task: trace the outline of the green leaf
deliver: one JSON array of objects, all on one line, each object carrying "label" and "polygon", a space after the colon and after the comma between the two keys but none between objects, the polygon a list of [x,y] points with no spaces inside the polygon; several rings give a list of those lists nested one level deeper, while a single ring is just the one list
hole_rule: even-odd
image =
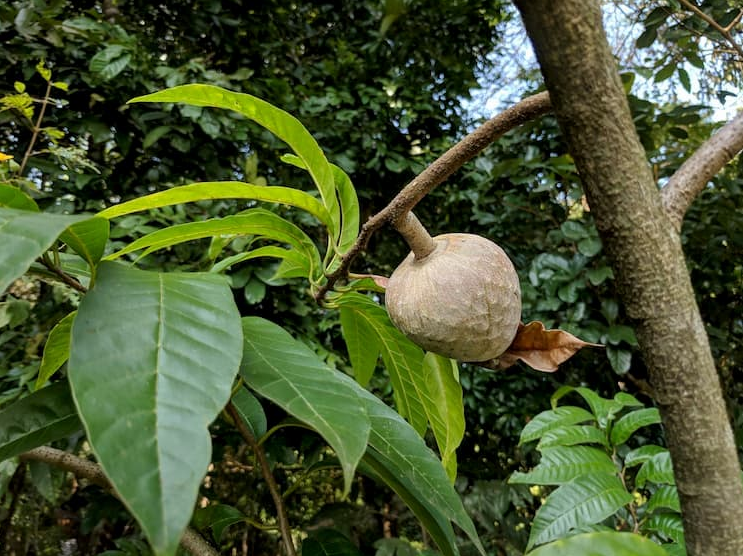
[{"label": "green leaf", "polygon": [[67,382],[60,382],[32,393],[0,411],[0,461],[10,458],[58,439],[66,437],[80,430],[82,428]]},{"label": "green leaf", "polygon": [[221,541],[224,531],[232,525],[246,521],[246,516],[237,509],[231,506],[223,504],[215,504],[202,508],[197,508],[194,513],[193,520],[195,526],[201,530],[209,528],[212,530],[212,535],[217,544]]},{"label": "green leaf", "polygon": [[7,184],[0,184],[0,206],[10,208],[38,212],[39,208],[35,201],[28,195],[18,188]]},{"label": "green leaf", "polygon": [[104,253],[110,230],[110,224],[105,218],[95,217],[72,225],[64,232],[60,236],[60,240],[65,243],[93,267],[99,262]]},{"label": "green leaf", "polygon": [[625,342],[632,346],[637,346],[638,344],[634,331],[631,327],[624,325],[619,325],[615,324],[610,326],[607,335],[608,342],[614,345],[618,345],[622,342]]},{"label": "green leaf", "polygon": [[359,312],[349,308],[341,307],[340,312],[340,320],[343,338],[346,344],[356,380],[363,388],[367,385],[373,374],[381,351],[380,342],[373,328]]},{"label": "green leaf", "polygon": [[607,356],[614,371],[619,374],[624,374],[629,371],[631,365],[632,355],[631,351],[624,349],[620,349],[610,345],[606,347]]},{"label": "green leaf", "polygon": [[264,246],[249,251],[233,255],[222,260],[215,264],[209,271],[213,273],[220,273],[234,265],[252,259],[264,257],[275,258],[290,262],[296,266],[301,271],[301,275],[306,276],[310,273],[306,260],[302,254],[294,249],[287,249],[276,246]]},{"label": "green leaf", "polygon": [[613,272],[611,268],[607,266],[602,266],[597,268],[593,268],[587,271],[587,276],[589,280],[592,285],[596,286],[600,285],[607,280],[614,277]]},{"label": "green leaf", "polygon": [[334,179],[331,167],[316,141],[303,125],[296,118],[284,111],[262,100],[247,94],[233,92],[213,85],[191,84],[175,87],[133,99],[128,102],[176,102],[199,106],[208,106],[233,110],[243,115],[264,127],[289,145],[306,167],[318,189],[331,218],[333,224],[330,228],[332,238],[337,238],[341,227],[341,218],[339,205],[336,196]]},{"label": "green leaf", "polygon": [[602,244],[601,240],[597,237],[591,237],[580,240],[577,245],[578,250],[581,254],[587,257],[592,257],[596,255],[600,252],[602,248]]},{"label": "green leaf", "polygon": [[341,380],[342,374],[332,370],[306,345],[296,340],[281,327],[267,320],[256,317],[247,317],[242,320],[244,343],[243,357],[240,372],[247,385],[317,431],[335,451],[341,463],[345,480],[345,492],[349,491],[352,483],[354,471],[365,450],[369,436],[370,424],[366,411],[354,388]]},{"label": "green leaf", "polygon": [[37,257],[49,249],[57,238],[68,226],[89,218],[89,216],[79,215],[75,216],[33,212],[22,210],[6,208],[0,208],[0,244],[2,248],[0,252],[0,293],[4,292],[7,287],[17,278],[25,273]]},{"label": "green leaf", "polygon": [[441,455],[442,462],[452,483],[456,480],[457,471],[456,449],[461,443],[465,430],[465,422],[462,389],[458,381],[458,369],[457,364],[454,360],[428,351],[425,356],[423,362],[423,384],[427,387],[429,403],[425,406],[429,421]]},{"label": "green leaf", "polygon": [[157,555],[173,555],[191,515],[200,484],[211,458],[210,438],[207,427],[229,399],[232,382],[239,368],[242,346],[240,318],[225,277],[203,273],[163,273],[139,270],[115,263],[103,262],[99,266],[96,284],[83,299],[73,324],[68,372],[76,404],[85,426],[90,444],[101,466],[125,504],[140,523]]},{"label": "green leaf", "polygon": [[667,556],[662,548],[648,538],[633,533],[619,532],[608,532],[586,533],[559,540],[538,548],[528,553],[526,556]]},{"label": "green leaf", "polygon": [[230,181],[222,182],[205,182],[176,187],[163,191],[155,193],[113,206],[98,213],[99,216],[109,219],[146,210],[177,204],[207,200],[222,199],[248,199],[261,201],[281,203],[302,209],[310,213],[326,226],[332,227],[330,216],[326,208],[315,198],[303,191],[287,187],[275,186],[260,186],[246,183]]},{"label": "green leaf", "polygon": [[365,321],[369,328],[373,330],[379,342],[384,363],[392,383],[398,412],[410,422],[414,429],[422,435],[426,431],[428,417],[426,411],[426,405],[432,404],[423,377],[423,350],[413,343],[393,326],[385,309],[366,296],[354,292],[350,292],[333,300],[339,307],[355,312],[357,318]]},{"label": "green leaf", "polygon": [[145,248],[143,256],[157,250],[177,244],[207,237],[229,235],[256,235],[289,244],[297,250],[305,261],[304,267],[307,271],[308,276],[318,277],[322,267],[319,253],[314,243],[300,228],[275,214],[261,209],[252,209],[242,214],[176,225],[150,233],[134,241],[124,248],[105,258],[111,260],[118,258],[125,254]]},{"label": "green leaf", "polygon": [[588,474],[611,474],[617,471],[615,464],[605,452],[596,448],[583,446],[575,446],[563,447],[557,447],[544,449],[539,464],[528,473],[514,472],[509,479],[509,483],[513,484],[548,485],[558,485],[566,483],[578,477]]},{"label": "green leaf", "polygon": [[147,149],[154,144],[161,138],[169,133],[173,129],[172,126],[164,125],[162,126],[158,126],[154,128],[148,132],[143,140],[142,147],[143,149]]},{"label": "green leaf", "polygon": [[677,72],[680,82],[686,91],[689,93],[691,92],[691,84],[690,77],[687,71],[683,67],[679,66],[677,68]]},{"label": "green leaf", "polygon": [[558,446],[568,446],[582,444],[600,444],[608,448],[609,444],[603,431],[592,425],[571,425],[550,430],[542,436],[540,441],[537,446],[537,450]]},{"label": "green leaf", "polygon": [[565,395],[572,392],[579,394],[586,402],[590,408],[596,420],[601,428],[606,428],[608,424],[618,412],[622,410],[625,406],[622,402],[616,399],[607,399],[600,396],[595,392],[588,388],[583,387],[561,386],[551,397],[551,404],[553,408],[556,407],[558,401]]},{"label": "green leaf", "polygon": [[644,462],[639,470],[635,479],[635,483],[638,488],[643,488],[648,481],[658,484],[662,484],[675,485],[675,479],[670,454],[668,451],[663,451],[654,455]]},{"label": "green leaf", "polygon": [[73,311],[60,320],[51,330],[45,345],[35,386],[36,391],[42,387],[49,379],[69,358],[69,348],[72,323],[77,312]]},{"label": "green leaf", "polygon": [[665,552],[666,556],[687,556],[687,553],[685,545],[673,544],[667,543],[665,544],[661,544],[661,546]]},{"label": "green leaf", "polygon": [[676,486],[670,485],[661,485],[651,496],[646,507],[646,511],[649,513],[654,511],[659,508],[667,508],[680,513],[681,510],[679,496]]},{"label": "green leaf", "polygon": [[267,419],[264,411],[258,399],[245,387],[241,387],[232,397],[231,401],[243,421],[256,439],[260,439],[267,431]]},{"label": "green leaf", "polygon": [[342,375],[343,380],[354,385],[365,404],[371,423],[371,431],[369,437],[369,447],[363,461],[401,497],[426,527],[444,554],[457,554],[456,543],[449,521],[454,522],[468,535],[480,552],[484,553],[472,521],[465,510],[460,498],[447,476],[441,463],[417,432],[399,415],[372,394],[364,390],[348,377]]},{"label": "green leaf", "polygon": [[539,438],[549,431],[563,426],[594,421],[594,416],[584,409],[573,406],[565,406],[541,412],[528,422],[521,433],[519,446]]},{"label": "green leaf", "polygon": [[674,61],[662,67],[655,75],[654,80],[656,83],[661,82],[671,77],[676,70],[677,64],[678,62]]},{"label": "green leaf", "polygon": [[647,461],[657,454],[667,452],[667,449],[663,447],[655,445],[645,445],[627,453],[624,459],[624,463],[625,467],[632,467],[638,465]]},{"label": "green leaf", "polygon": [[102,79],[109,80],[115,77],[125,69],[131,60],[131,55],[123,45],[110,45],[100,51],[91,58],[89,64],[89,70],[100,75]]},{"label": "green leaf", "polygon": [[578,241],[588,237],[588,232],[583,225],[579,222],[572,220],[568,220],[562,224],[560,228],[564,237],[572,241]]},{"label": "green leaf", "polygon": [[551,493],[536,513],[533,521],[527,548],[554,540],[564,536],[571,530],[586,525],[599,523],[633,500],[632,496],[625,488],[622,482],[616,474],[596,472],[578,477]]},{"label": "green leaf", "polygon": [[666,514],[655,514],[649,517],[642,525],[642,530],[656,533],[680,545],[685,545],[683,525],[681,515],[665,513]]},{"label": "green leaf", "polygon": [[654,424],[659,424],[661,421],[659,413],[656,408],[645,408],[633,411],[625,415],[616,422],[612,428],[611,435],[611,441],[614,446],[618,446],[625,443],[629,439],[632,434],[640,428]]},{"label": "green leaf", "polygon": [[360,220],[360,212],[358,198],[354,187],[348,175],[340,168],[331,164],[335,184],[341,208],[342,218],[342,227],[338,243],[338,250],[340,254],[344,254],[355,242],[359,232]]},{"label": "green leaf", "polygon": [[301,556],[363,556],[357,547],[346,537],[338,531],[331,529],[321,529],[312,533],[311,536],[303,541],[301,551]]}]

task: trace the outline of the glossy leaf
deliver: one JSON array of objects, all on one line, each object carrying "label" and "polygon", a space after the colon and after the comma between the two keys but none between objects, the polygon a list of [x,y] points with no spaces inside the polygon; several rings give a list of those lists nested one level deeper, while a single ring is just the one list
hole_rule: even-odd
[{"label": "glossy leaf", "polygon": [[541,412],[528,422],[521,433],[519,445],[538,439],[546,433],[551,430],[565,426],[594,421],[594,416],[584,409],[573,406],[565,406]]},{"label": "glossy leaf", "polygon": [[541,451],[546,448],[557,446],[569,446],[581,444],[600,444],[608,448],[609,443],[604,432],[592,425],[570,425],[550,430],[544,434],[537,445],[537,449]]},{"label": "glossy leaf", "polygon": [[35,388],[38,389],[46,383],[49,379],[69,358],[69,348],[72,323],[77,311],[73,311],[58,322],[51,330],[45,344]]},{"label": "glossy leaf", "polygon": [[147,95],[134,98],[129,102],[176,102],[199,106],[208,106],[233,110],[243,115],[264,127],[289,145],[297,156],[302,160],[318,189],[333,223],[331,234],[334,238],[338,238],[341,222],[340,210],[336,196],[332,169],[316,141],[312,136],[296,118],[284,111],[262,100],[247,94],[233,92],[213,85],[191,84],[175,87]]},{"label": "glossy leaf", "polygon": [[198,508],[194,513],[193,520],[194,524],[197,528],[202,530],[208,528],[212,530],[212,535],[215,541],[219,544],[225,530],[232,525],[246,521],[246,516],[239,510],[231,506],[223,504],[214,504],[203,508]]},{"label": "glossy leaf", "polygon": [[236,254],[219,261],[209,271],[215,273],[220,273],[234,265],[252,259],[265,257],[291,261],[299,268],[304,276],[309,275],[309,267],[306,260],[301,253],[293,249],[287,249],[276,246],[264,246],[245,252]]},{"label": "glossy leaf", "polygon": [[680,503],[678,491],[676,487],[671,485],[662,485],[653,493],[648,502],[646,508],[647,512],[652,512],[659,508],[666,508],[680,513]]},{"label": "glossy leaf", "polygon": [[82,428],[67,382],[60,382],[37,391],[4,408],[0,413],[0,461],[73,434]]},{"label": "glossy leaf", "polygon": [[643,404],[631,395],[623,392],[617,393],[613,399],[607,399],[600,396],[595,392],[589,388],[583,387],[561,386],[551,397],[551,404],[553,408],[557,406],[557,402],[564,396],[569,393],[574,392],[580,395],[587,403],[599,424],[601,428],[606,428],[610,422],[614,419],[615,415],[625,408],[630,407],[642,407]]},{"label": "glossy leaf", "polygon": [[642,464],[658,454],[667,452],[667,449],[663,447],[655,445],[645,445],[629,452],[625,455],[624,464],[627,467],[631,467]]},{"label": "glossy leaf", "polygon": [[333,173],[334,181],[337,191],[342,213],[342,227],[338,243],[338,250],[340,254],[345,254],[355,242],[359,232],[360,220],[360,214],[358,198],[354,187],[349,177],[342,169],[335,165],[331,165]]},{"label": "glossy leaf", "polygon": [[669,540],[671,540],[680,545],[685,545],[682,517],[677,514],[665,513],[663,514],[655,514],[651,516],[643,523],[642,527],[643,531],[652,532],[656,533]]},{"label": "glossy leaf", "polygon": [[140,523],[157,555],[173,555],[190,517],[200,484],[212,455],[207,427],[229,399],[232,382],[238,370],[242,348],[242,339],[239,315],[226,279],[218,275],[199,273],[163,273],[144,271],[104,261],[99,267],[96,284],[82,300],[72,330],[68,372],[75,400],[93,450],[101,466],[125,504]]},{"label": "glossy leaf", "polygon": [[623,444],[627,441],[634,432],[643,427],[655,424],[659,424],[661,421],[659,411],[655,408],[646,408],[633,411],[623,416],[613,425],[611,433],[611,442],[616,446]]},{"label": "glossy leaf", "polygon": [[109,236],[110,224],[105,218],[95,217],[72,225],[64,232],[60,236],[60,240],[64,242],[87,262],[93,268],[103,256],[106,244]]},{"label": "glossy leaf", "polygon": [[321,529],[312,533],[308,538],[303,541],[301,551],[301,556],[363,556],[357,547],[346,537],[338,531],[331,529]]},{"label": "glossy leaf", "polygon": [[232,396],[231,401],[243,421],[256,439],[260,438],[267,432],[267,419],[261,403],[246,387],[242,387]]},{"label": "glossy leaf", "polygon": [[281,327],[267,320],[256,317],[247,317],[242,320],[244,347],[240,373],[248,386],[286,410],[289,414],[314,428],[334,449],[340,461],[344,473],[346,493],[350,489],[355,469],[365,451],[370,429],[369,418],[356,390],[343,381],[341,373],[332,370],[306,345],[296,340]]},{"label": "glossy leaf", "polygon": [[667,450],[654,455],[644,462],[639,470],[635,479],[636,486],[642,489],[647,481],[659,484],[667,484],[671,485],[675,484],[675,480],[673,470],[670,454]]},{"label": "glossy leaf", "polygon": [[144,249],[143,256],[157,250],[177,244],[207,237],[253,234],[289,244],[296,249],[306,261],[305,265],[308,275],[315,275],[321,271],[320,255],[311,239],[298,227],[273,213],[260,209],[252,209],[245,213],[226,217],[175,225],[149,234],[134,241],[124,248],[106,258],[112,260],[134,251]]},{"label": "glossy leaf", "polygon": [[480,552],[484,553],[472,521],[465,510],[460,498],[447,476],[441,463],[417,432],[399,415],[372,394],[364,390],[344,374],[343,380],[353,384],[364,401],[371,423],[371,432],[369,436],[369,448],[363,461],[374,465],[374,470],[384,477],[387,484],[408,504],[419,519],[424,523],[441,550],[449,554],[456,554],[456,545],[448,521],[457,524],[473,542]]},{"label": "glossy leaf", "polygon": [[226,181],[222,182],[204,182],[171,188],[167,190],[155,193],[116,205],[102,211],[97,215],[109,219],[124,215],[161,207],[184,203],[216,199],[247,199],[270,202],[281,203],[305,210],[311,214],[328,227],[332,226],[329,213],[322,203],[315,198],[303,191],[293,188],[277,186],[262,186],[241,182]]},{"label": "glossy leaf", "polygon": [[380,342],[374,329],[360,312],[346,307],[340,307],[340,320],[342,333],[357,382],[365,388],[374,373],[381,350]]},{"label": "glossy leaf", "polygon": [[368,297],[354,292],[349,292],[334,300],[340,308],[355,312],[357,318],[363,320],[375,334],[380,346],[383,360],[393,386],[393,393],[398,412],[410,422],[414,429],[423,435],[427,427],[427,417],[426,406],[433,403],[424,384],[422,365],[424,354],[423,350],[408,339],[392,324],[386,310]]},{"label": "glossy leaf", "polygon": [[665,553],[661,547],[649,539],[640,535],[624,532],[616,532],[612,531],[580,534],[556,541],[538,548],[528,553],[526,556],[665,556]]},{"label": "glossy leaf", "polygon": [[465,421],[462,388],[458,381],[458,368],[455,360],[430,352],[425,355],[423,362],[424,384],[428,390],[428,396],[433,403],[426,405],[427,415],[438,446],[441,459],[449,477],[452,482],[456,479],[457,469],[456,450],[464,437],[465,427]]},{"label": "glossy leaf", "polygon": [[0,183],[0,207],[4,207],[29,211],[38,212],[39,208],[35,201],[28,195],[18,188],[8,184]]},{"label": "glossy leaf", "polygon": [[50,248],[59,235],[69,226],[90,217],[82,215],[61,215],[6,208],[0,208],[0,244],[2,248],[0,252],[0,293],[4,292],[7,287],[17,278],[25,273],[37,257],[41,256],[46,250]]},{"label": "glossy leaf", "polygon": [[666,544],[661,544],[661,546],[665,552],[666,556],[687,556],[687,553],[685,545],[676,544],[670,543],[664,543]]},{"label": "glossy leaf", "polygon": [[535,485],[561,485],[585,474],[611,474],[616,472],[616,466],[610,457],[603,451],[597,448],[582,446],[548,448],[541,451],[542,456],[538,465],[527,473],[517,472],[513,473],[508,482]]},{"label": "glossy leaf", "polygon": [[602,473],[594,473],[578,477],[552,492],[536,513],[531,528],[527,549],[565,536],[570,530],[599,523],[633,500],[632,496],[625,488],[622,482],[616,474]]}]

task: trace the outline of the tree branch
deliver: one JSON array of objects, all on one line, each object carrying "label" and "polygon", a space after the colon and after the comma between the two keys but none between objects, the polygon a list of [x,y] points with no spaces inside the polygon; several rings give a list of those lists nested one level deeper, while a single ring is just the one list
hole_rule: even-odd
[{"label": "tree branch", "polygon": [[[743,48],[735,40],[730,31],[732,27],[731,26],[723,27],[716,21],[699,8],[699,7],[689,0],[679,0],[679,2],[697,15],[722,35],[735,50],[738,54],[743,62]],[[735,19],[739,19],[741,14],[739,14]]]},{"label": "tree branch", "polygon": [[[24,461],[39,461],[66,471],[70,472],[110,491],[114,491],[110,482],[101,469],[99,465],[64,451],[49,447],[40,447],[21,454],[20,459]],[[194,556],[219,556],[218,552],[197,533],[191,529],[187,528],[180,543],[182,547]]]},{"label": "tree branch", "polygon": [[363,225],[356,241],[346,254],[342,256],[340,266],[327,276],[327,283],[318,289],[314,296],[320,302],[337,281],[347,276],[351,264],[358,254],[366,248],[372,235],[386,224],[396,225],[432,190],[497,139],[507,132],[550,111],[551,105],[548,92],[543,92],[526,98],[487,121],[447,151],[404,187],[387,206],[371,218]]},{"label": "tree branch", "polygon": [[264,451],[262,447],[242,420],[237,410],[233,404],[229,402],[226,407],[226,411],[231,417],[237,429],[246,442],[251,448],[256,456],[265,481],[276,506],[277,516],[279,524],[279,529],[286,549],[289,556],[297,556],[291,533],[291,529],[286,514],[282,497],[280,493]]},{"label": "tree branch", "polygon": [[720,129],[697,150],[693,155],[688,158],[669,180],[665,187],[660,191],[664,207],[676,229],[680,231],[684,215],[695,198],[715,175],[743,149],[743,114],[742,112]]}]

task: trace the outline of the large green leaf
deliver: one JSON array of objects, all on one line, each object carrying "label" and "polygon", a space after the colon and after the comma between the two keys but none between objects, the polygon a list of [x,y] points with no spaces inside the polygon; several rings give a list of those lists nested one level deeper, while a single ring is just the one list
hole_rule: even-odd
[{"label": "large green leaf", "polygon": [[643,523],[642,527],[643,531],[652,531],[680,545],[684,545],[685,543],[683,524],[681,516],[677,514],[667,513],[665,514],[655,514],[651,516]]},{"label": "large green leaf", "polygon": [[0,411],[0,461],[77,432],[82,428],[67,382],[60,382],[32,393]]},{"label": "large green leaf", "polygon": [[646,512],[652,512],[658,508],[667,508],[680,513],[680,501],[678,491],[676,487],[671,485],[662,485],[653,493],[648,502],[646,508]]},{"label": "large green leaf", "polygon": [[613,426],[611,432],[611,440],[613,445],[617,446],[626,442],[634,432],[643,427],[653,424],[659,424],[661,421],[659,411],[655,408],[645,408],[630,412],[619,419]]},{"label": "large green leaf", "polygon": [[583,387],[561,386],[551,397],[551,405],[555,409],[558,400],[568,393],[574,392],[578,394],[586,401],[599,424],[604,429],[617,413],[627,406],[643,405],[628,394],[626,398],[618,397],[611,399],[607,399],[600,396],[595,392],[589,388]]},{"label": "large green leaf", "polygon": [[424,380],[423,384],[427,387],[429,398],[434,403],[426,405],[427,415],[441,455],[441,460],[452,483],[456,479],[457,469],[456,450],[463,438],[465,430],[465,422],[462,389],[458,381],[458,370],[457,363],[453,360],[437,354],[430,352],[425,355],[423,363]]},{"label": "large green leaf", "polygon": [[627,453],[624,458],[624,463],[625,467],[632,467],[643,463],[647,461],[657,454],[663,453],[668,451],[667,448],[651,444],[649,445],[645,445],[638,448]]},{"label": "large green leaf", "polygon": [[565,426],[594,421],[596,417],[584,409],[573,406],[564,406],[541,412],[528,422],[521,433],[519,444],[523,444],[538,439],[548,431]]},{"label": "large green leaf", "polygon": [[215,273],[219,273],[238,263],[257,258],[267,257],[290,261],[301,270],[302,275],[307,276],[310,272],[308,262],[303,254],[294,249],[287,249],[270,245],[261,247],[245,252],[236,254],[221,260],[212,267],[209,271]]},{"label": "large green leaf", "polygon": [[664,550],[657,544],[643,536],[631,533],[609,532],[586,533],[559,540],[538,548],[528,553],[527,556],[666,556]]},{"label": "large green leaf", "polygon": [[46,383],[49,379],[69,358],[69,346],[72,323],[76,314],[76,310],[67,315],[54,326],[50,332],[46,343],[44,349],[35,388],[38,389]]},{"label": "large green leaf", "polygon": [[252,234],[287,243],[296,249],[305,258],[308,275],[317,277],[322,269],[319,252],[310,238],[298,227],[275,214],[261,209],[252,209],[242,214],[171,226],[148,234],[134,241],[124,248],[108,256],[107,260],[112,260],[134,251],[145,249],[143,256],[157,250],[177,244],[207,237]]},{"label": "large green leaf", "polygon": [[7,287],[17,278],[25,273],[37,257],[44,253],[67,227],[91,217],[82,215],[62,215],[27,211],[0,207],[0,265],[0,293],[4,292]]},{"label": "large green leaf", "polygon": [[335,299],[334,303],[342,308],[356,313],[356,317],[366,323],[366,328],[373,330],[380,346],[383,360],[393,386],[396,405],[398,410],[421,435],[426,431],[428,417],[425,406],[435,403],[429,397],[423,373],[423,362],[424,352],[393,326],[385,309],[366,296],[353,292],[349,292]]},{"label": "large green leaf", "polygon": [[240,182],[226,181],[224,182],[205,182],[176,187],[125,202],[101,211],[98,215],[108,219],[145,210],[183,203],[214,199],[250,199],[262,201],[281,203],[305,210],[316,217],[328,227],[332,227],[330,216],[324,205],[314,197],[300,190],[287,187],[273,186],[261,186]]},{"label": "large green leaf", "polygon": [[568,446],[580,444],[600,444],[608,448],[609,443],[604,432],[593,425],[569,425],[549,430],[542,436],[537,446],[540,451],[546,448],[558,446]]},{"label": "large green leaf", "polygon": [[[411,508],[435,539],[441,550],[447,553],[456,553],[456,547],[453,543],[453,534],[448,551],[444,548],[447,544],[449,521],[454,522],[465,532],[479,550],[484,553],[472,521],[466,512],[459,496],[449,480],[441,463],[417,432],[397,413],[372,394],[364,390],[348,377],[342,376],[345,381],[354,385],[365,404],[371,423],[371,432],[369,438],[369,448],[363,461],[373,465],[374,469],[385,481]],[[436,536],[435,531],[440,531],[442,535]]]},{"label": "large green leaf", "polygon": [[357,547],[346,537],[338,531],[330,529],[323,529],[313,532],[310,537],[303,541],[302,545],[301,556],[364,556]]},{"label": "large green leaf", "polygon": [[243,386],[238,389],[233,395],[231,401],[237,411],[238,414],[249,429],[251,433],[256,439],[260,439],[267,431],[267,419],[262,406],[259,401],[247,388]]},{"label": "large green leaf", "polygon": [[346,344],[350,360],[353,367],[355,378],[360,385],[365,387],[371,378],[375,369],[381,351],[380,342],[373,328],[365,317],[358,311],[345,307],[340,308],[340,319],[342,334]]},{"label": "large green leaf", "polygon": [[337,239],[341,224],[340,210],[336,196],[333,173],[330,165],[316,141],[303,125],[295,117],[263,100],[247,94],[233,92],[213,85],[191,84],[175,87],[147,95],[134,98],[129,102],[176,102],[199,106],[207,106],[233,110],[256,122],[287,143],[301,160],[311,176],[318,189],[332,220],[331,236]]},{"label": "large green leaf", "polygon": [[108,220],[99,217],[95,217],[84,221],[74,224],[61,234],[60,240],[64,242],[79,255],[86,260],[91,267],[95,266],[104,254],[105,246],[109,236],[110,226]]},{"label": "large green leaf", "polygon": [[117,263],[103,262],[99,267],[96,284],[82,300],[72,330],[68,372],[75,400],[93,450],[101,466],[124,502],[140,523],[157,555],[173,555],[191,515],[199,487],[211,457],[210,439],[207,427],[229,399],[233,379],[238,371],[242,349],[242,332],[239,315],[226,279],[214,274],[163,273],[137,270]]},{"label": "large green leaf", "polygon": [[225,530],[235,524],[247,521],[247,516],[237,509],[231,506],[222,504],[214,504],[203,508],[199,508],[194,512],[193,521],[195,526],[201,530],[208,528],[212,530],[212,537],[219,543]]},{"label": "large green leaf", "polygon": [[350,489],[356,467],[365,452],[370,429],[369,418],[356,390],[341,379],[344,375],[331,369],[306,345],[296,340],[281,327],[267,320],[256,317],[245,317],[242,322],[244,342],[243,360],[240,369],[241,376],[250,387],[282,407],[291,415],[311,426],[325,439],[336,452],[344,472],[346,493]]},{"label": "large green leaf", "polygon": [[18,188],[8,184],[0,183],[0,206],[17,209],[38,212],[39,210],[38,206],[32,198],[24,192]]},{"label": "large green leaf", "polygon": [[533,521],[527,548],[548,542],[564,536],[572,529],[599,523],[633,500],[632,495],[627,491],[619,477],[615,474],[597,472],[580,476],[551,493],[537,512]]},{"label": "large green leaf", "polygon": [[558,485],[566,483],[582,475],[603,473],[608,474],[616,472],[616,466],[610,457],[603,451],[596,448],[584,446],[559,446],[552,448],[547,448],[541,451],[542,456],[538,465],[527,473],[514,472],[509,479],[509,483],[552,485]]},{"label": "large green leaf", "polygon": [[358,198],[354,187],[348,175],[340,168],[334,165],[331,165],[342,212],[342,227],[338,244],[338,250],[343,255],[355,242],[359,232],[360,220],[360,212]]},{"label": "large green leaf", "polygon": [[659,484],[675,484],[675,480],[670,453],[667,451],[663,451],[654,455],[644,462],[637,474],[635,480],[636,486],[642,489],[647,481]]}]

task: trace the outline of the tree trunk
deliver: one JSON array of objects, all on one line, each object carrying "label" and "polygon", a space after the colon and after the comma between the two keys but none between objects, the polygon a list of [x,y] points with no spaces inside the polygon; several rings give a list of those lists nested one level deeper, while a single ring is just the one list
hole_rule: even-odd
[{"label": "tree trunk", "polygon": [[681,501],[688,555],[693,556],[743,555],[743,496],[737,452],[703,322],[698,311],[678,235],[663,207],[642,147],[637,136],[616,66],[603,30],[600,7],[598,0],[516,0],[542,69],[556,115],[582,179],[591,210],[615,274],[618,291],[635,328],[661,414]]}]

